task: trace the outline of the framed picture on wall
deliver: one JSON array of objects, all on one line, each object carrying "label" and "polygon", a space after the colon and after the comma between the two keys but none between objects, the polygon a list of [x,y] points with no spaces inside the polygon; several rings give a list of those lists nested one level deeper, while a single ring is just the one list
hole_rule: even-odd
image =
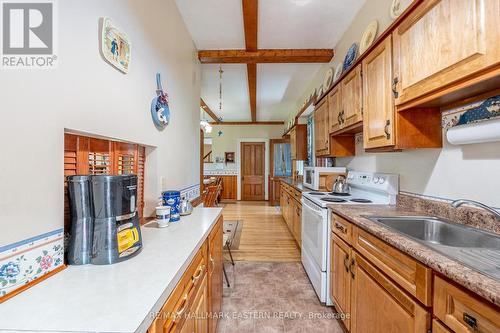
[{"label": "framed picture on wall", "polygon": [[233,152],[225,152],[225,159],[226,163],[235,163],[235,153]]}]

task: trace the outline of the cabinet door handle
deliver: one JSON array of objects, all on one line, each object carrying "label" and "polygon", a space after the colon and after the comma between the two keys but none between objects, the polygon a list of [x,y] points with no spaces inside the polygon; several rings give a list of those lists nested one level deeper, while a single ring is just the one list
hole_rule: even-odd
[{"label": "cabinet door handle", "polygon": [[349,257],[346,253],[344,260],[344,266],[346,270],[346,273],[349,273]]},{"label": "cabinet door handle", "polygon": [[215,267],[215,263],[213,258],[211,253],[210,255],[211,271],[213,273]]},{"label": "cabinet door handle", "polygon": [[340,114],[341,119],[341,123],[344,123],[345,121],[344,114],[345,116],[345,112],[343,109]]},{"label": "cabinet door handle", "polygon": [[341,125],[342,121],[341,116],[341,112],[339,112],[338,115],[337,120],[339,125]]},{"label": "cabinet door handle", "polygon": [[397,89],[397,85],[399,81],[397,77],[396,77],[393,79],[392,90],[394,98],[398,98],[399,95]]},{"label": "cabinet door handle", "polygon": [[468,314],[464,312],[463,315],[463,319],[465,323],[476,331],[478,327],[476,318],[471,315]]},{"label": "cabinet door handle", "polygon": [[335,224],[335,228],[339,230],[341,232],[345,234],[347,232],[346,228],[342,225],[336,222]]},{"label": "cabinet door handle", "polygon": [[390,135],[389,129],[391,122],[392,121],[388,120],[387,119],[386,124],[384,128],[384,131],[386,135],[386,138],[389,139],[390,139],[391,133]]},{"label": "cabinet door handle", "polygon": [[355,279],[355,275],[354,268],[356,263],[354,258],[352,258],[351,261],[349,269],[351,274],[352,279]]}]

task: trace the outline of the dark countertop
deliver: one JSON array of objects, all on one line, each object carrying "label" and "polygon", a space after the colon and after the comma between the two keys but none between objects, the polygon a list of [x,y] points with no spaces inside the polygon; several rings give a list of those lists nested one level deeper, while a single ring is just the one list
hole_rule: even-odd
[{"label": "dark countertop", "polygon": [[498,306],[500,306],[500,281],[496,280],[443,255],[436,251],[382,225],[365,218],[364,216],[430,216],[424,212],[407,209],[398,206],[378,205],[329,205],[328,207],[335,213],[405,253],[422,263]]},{"label": "dark countertop", "polygon": [[280,178],[281,180],[282,181],[292,186],[296,189],[301,192],[307,191],[308,189],[303,186],[302,182],[300,182],[296,181],[291,178]]}]

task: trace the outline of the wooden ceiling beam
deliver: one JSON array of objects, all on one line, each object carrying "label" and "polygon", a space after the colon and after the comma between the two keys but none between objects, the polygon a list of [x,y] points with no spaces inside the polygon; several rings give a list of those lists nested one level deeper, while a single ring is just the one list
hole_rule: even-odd
[{"label": "wooden ceiling beam", "polygon": [[[242,0],[243,18],[244,24],[246,52],[256,52],[258,49],[258,0]],[[254,122],[257,120],[256,109],[257,79],[257,67],[256,63],[247,63],[247,71],[250,107],[251,115],[251,121]]]},{"label": "wooden ceiling beam", "polygon": [[230,121],[226,122],[217,123],[213,122],[210,122],[210,124],[215,125],[262,125],[284,125],[284,121],[257,121],[253,122],[235,121]]},{"label": "wooden ceiling beam", "polygon": [[256,122],[257,118],[256,110],[257,78],[257,65],[255,64],[247,64],[248,85],[249,91],[249,97],[251,114],[251,118],[252,122]]},{"label": "wooden ceiling beam", "polygon": [[221,123],[221,122],[217,116],[204,101],[201,97],[200,102],[200,106],[204,111],[205,112],[214,120],[214,122],[218,124]]},{"label": "wooden ceiling beam", "polygon": [[245,45],[247,51],[257,51],[258,45],[257,41],[258,35],[258,0],[242,0],[243,16],[245,36]]},{"label": "wooden ceiling beam", "polygon": [[260,49],[256,51],[236,50],[202,50],[198,52],[198,56],[201,63],[205,64],[234,63],[245,63],[249,64],[264,63],[329,63],[333,57],[334,53],[333,49]]}]

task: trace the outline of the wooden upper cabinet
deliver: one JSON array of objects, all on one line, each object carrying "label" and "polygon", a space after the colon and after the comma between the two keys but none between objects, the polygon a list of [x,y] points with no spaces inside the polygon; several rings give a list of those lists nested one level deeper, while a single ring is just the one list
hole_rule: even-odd
[{"label": "wooden upper cabinet", "polygon": [[394,100],[391,88],[392,76],[392,50],[391,35],[373,50],[367,56],[362,62],[363,82],[363,127],[364,147],[367,149],[388,146],[393,146],[395,143],[394,118]]},{"label": "wooden upper cabinet", "polygon": [[307,160],[307,125],[303,124],[298,124],[293,127],[289,133],[290,137],[291,153],[291,160]]},{"label": "wooden upper cabinet", "polygon": [[342,127],[347,127],[362,121],[362,90],[361,67],[359,64],[355,69],[345,76],[345,77],[340,83],[342,91],[342,106],[341,115]]},{"label": "wooden upper cabinet", "polygon": [[330,151],[329,146],[329,131],[328,98],[324,98],[316,107],[314,114],[315,134],[315,148],[317,156],[325,156],[329,155]]},{"label": "wooden upper cabinet", "polygon": [[328,95],[329,117],[329,132],[332,133],[337,131],[342,128],[341,114],[342,106],[341,85],[336,85]]},{"label": "wooden upper cabinet", "polygon": [[500,7],[500,2],[496,0],[429,0],[424,2],[403,21],[393,32],[394,50],[395,87],[398,93],[395,103],[399,105],[429,94],[437,90],[443,90],[444,86],[466,79],[474,74],[500,62],[500,26],[498,22]]}]

